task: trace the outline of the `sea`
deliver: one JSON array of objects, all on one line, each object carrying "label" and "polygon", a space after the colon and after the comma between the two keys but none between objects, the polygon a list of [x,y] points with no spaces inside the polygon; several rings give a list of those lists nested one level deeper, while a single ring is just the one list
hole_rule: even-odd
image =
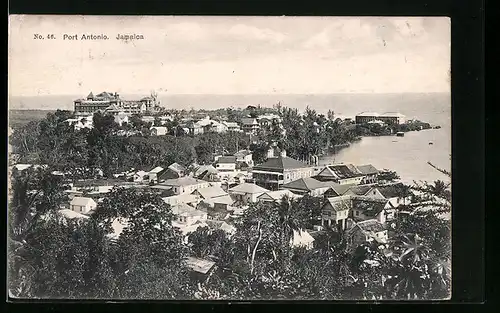
[{"label": "sea", "polygon": [[[320,165],[335,163],[371,164],[379,169],[390,169],[396,171],[404,182],[425,181],[432,182],[436,180],[450,181],[450,178],[429,166],[428,161],[441,168],[451,171],[451,97],[449,93],[414,93],[392,94],[350,94],[328,94],[314,95],[300,94],[230,95],[159,95],[158,98],[162,106],[175,109],[191,109],[243,108],[249,105],[271,107],[277,103],[303,111],[308,107],[324,114],[332,109],[338,117],[353,117],[360,112],[398,112],[404,114],[409,119],[417,119],[429,123],[434,126],[439,125],[441,128],[406,133],[404,137],[389,136],[377,137],[365,137],[347,147],[320,159]],[[54,110],[59,109],[72,110],[74,100],[87,95],[71,95],[53,96],[9,97],[9,106],[10,110]],[[146,95],[131,95],[121,94],[124,99],[138,99]]]}]

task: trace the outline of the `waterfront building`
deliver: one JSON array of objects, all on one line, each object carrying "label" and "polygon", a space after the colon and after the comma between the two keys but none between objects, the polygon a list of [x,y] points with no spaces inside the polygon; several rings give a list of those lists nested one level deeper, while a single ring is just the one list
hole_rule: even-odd
[{"label": "waterfront building", "polygon": [[381,114],[374,112],[362,112],[355,116],[355,120],[356,124],[362,124],[376,121],[380,121],[390,125],[404,124],[406,121],[406,117],[402,114],[395,112],[388,112]]},{"label": "waterfront building", "polygon": [[255,183],[263,187],[274,190],[278,190],[280,186],[301,178],[305,178],[313,176],[314,172],[314,168],[310,167],[306,164],[285,156],[279,155],[281,156],[270,158],[262,164],[253,167],[252,171],[252,177]]},{"label": "waterfront building", "polygon": [[359,184],[364,180],[365,176],[357,167],[351,164],[336,164],[327,166],[316,175],[315,178],[321,181],[332,181],[336,182],[340,184]]}]

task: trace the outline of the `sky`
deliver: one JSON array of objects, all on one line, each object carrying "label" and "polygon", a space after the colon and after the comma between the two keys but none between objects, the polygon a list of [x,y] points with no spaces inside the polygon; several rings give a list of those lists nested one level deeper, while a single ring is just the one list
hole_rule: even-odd
[{"label": "sky", "polygon": [[[449,92],[450,44],[450,20],[445,17],[274,17],[128,16],[31,16],[11,15],[9,23],[9,95],[15,96],[60,95],[86,95],[91,91],[97,93],[103,90],[131,94],[143,94],[154,90],[159,94],[293,94]],[[104,41],[62,40],[64,34],[80,36],[84,34],[105,34],[111,39]],[[118,34],[141,34],[145,39],[124,41],[115,39]],[[34,39],[34,34],[46,36],[53,33],[56,39]]]}]

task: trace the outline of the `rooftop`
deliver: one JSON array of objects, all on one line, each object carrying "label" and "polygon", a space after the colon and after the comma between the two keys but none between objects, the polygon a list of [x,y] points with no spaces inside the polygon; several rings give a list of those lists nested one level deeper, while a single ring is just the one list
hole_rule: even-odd
[{"label": "rooftop", "polygon": [[183,166],[175,162],[168,166],[168,168],[174,171],[179,173],[180,172],[186,171],[186,168]]},{"label": "rooftop", "polygon": [[254,167],[253,170],[258,170],[267,171],[265,170],[274,171],[282,171],[291,169],[304,168],[310,167],[306,164],[286,156],[277,156],[279,157],[269,159],[265,162],[261,164]]},{"label": "rooftop", "polygon": [[172,213],[175,215],[184,216],[191,216],[189,217],[196,216],[201,216],[205,215],[205,213],[192,207],[187,204],[183,203],[181,203],[171,206]]},{"label": "rooftop", "polygon": [[356,195],[363,196],[367,194],[373,187],[372,185],[356,185],[349,188],[349,191],[353,192]]},{"label": "rooftop", "polygon": [[194,271],[199,273],[206,274],[214,267],[215,263],[211,261],[192,257],[187,257],[186,262],[187,262],[187,266]]},{"label": "rooftop", "polygon": [[367,232],[373,232],[375,233],[380,232],[385,230],[385,226],[376,220],[372,219],[369,220],[367,220],[356,223],[352,229],[359,227],[362,231]]},{"label": "rooftop", "polygon": [[222,156],[217,159],[216,163],[236,163],[236,156]]},{"label": "rooftop", "polygon": [[351,207],[351,197],[349,196],[341,196],[339,197],[327,198],[327,203],[331,205],[335,212],[336,211],[340,211],[349,210]]},{"label": "rooftop", "polygon": [[303,191],[310,191],[321,188],[325,187],[325,184],[313,178],[309,177],[305,178],[301,178],[291,182],[287,183],[282,186],[283,188],[300,190]]},{"label": "rooftop", "polygon": [[245,183],[238,185],[229,189],[229,192],[240,193],[252,194],[268,192],[269,190],[266,189],[259,186],[255,184],[248,183]]},{"label": "rooftop", "polygon": [[201,184],[205,184],[206,182],[202,180],[197,179],[190,177],[179,177],[181,178],[169,179],[164,182],[159,184],[159,185],[168,186],[185,186]]},{"label": "rooftop", "polygon": [[356,166],[359,172],[360,172],[365,175],[376,174],[378,174],[379,171],[372,165],[370,164],[365,164],[367,165],[362,165]]},{"label": "rooftop", "polygon": [[92,204],[96,205],[96,203],[92,198],[84,197],[76,197],[71,200],[70,205],[85,206]]},{"label": "rooftop", "polygon": [[218,186],[211,186],[209,187],[196,189],[198,190],[194,191],[200,194],[202,198],[207,199],[209,199],[224,196],[228,194],[220,187]]}]

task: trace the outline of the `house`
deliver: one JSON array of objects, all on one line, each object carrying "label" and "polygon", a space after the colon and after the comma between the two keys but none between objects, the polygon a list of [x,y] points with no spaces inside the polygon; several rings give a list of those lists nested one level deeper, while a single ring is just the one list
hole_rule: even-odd
[{"label": "house", "polygon": [[87,219],[90,217],[88,216],[69,209],[61,209],[63,210],[59,210],[58,213],[68,219]]},{"label": "house", "polygon": [[173,117],[170,115],[165,115],[163,116],[159,116],[158,119],[160,120],[160,124],[163,125],[167,124],[168,122],[173,121]]},{"label": "house", "polygon": [[190,177],[182,177],[174,179],[168,179],[153,188],[160,187],[171,187],[174,194],[178,195],[186,193],[191,193],[197,189],[202,188],[209,187],[210,183],[206,181],[200,180]]},{"label": "house", "polygon": [[387,230],[383,224],[376,220],[367,220],[355,223],[346,233],[346,237],[350,246],[355,249],[361,244],[368,242],[375,241],[383,244],[387,242],[388,238],[388,234]]},{"label": "house", "polygon": [[289,198],[290,199],[296,199],[300,198],[300,196],[295,194],[289,190],[285,189],[281,190],[273,191],[266,192],[257,197],[258,202],[259,201],[266,202],[279,202],[285,197]]},{"label": "house", "polygon": [[352,203],[351,196],[338,196],[340,197],[327,198],[321,209],[321,222],[322,226],[327,227],[337,226],[339,230],[346,230],[346,222],[349,216],[350,211],[352,207]]},{"label": "house", "polygon": [[153,125],[155,121],[155,118],[152,116],[143,116],[142,118],[141,116],[141,121],[142,121],[147,124],[147,123],[151,123]]},{"label": "house", "polygon": [[242,184],[238,185],[229,189],[228,192],[235,200],[237,202],[242,203],[240,204],[254,203],[258,201],[257,197],[264,193],[270,191],[255,184],[247,183]]},{"label": "house", "polygon": [[93,116],[91,115],[89,116],[85,116],[78,118],[65,120],[69,125],[74,127],[74,130],[78,131],[84,128],[88,128],[89,129],[93,128]]},{"label": "house", "polygon": [[207,220],[206,223],[211,229],[217,230],[221,230],[225,232],[228,237],[230,237],[236,233],[236,227],[224,221],[212,220]]},{"label": "house", "polygon": [[208,260],[191,257],[186,258],[186,266],[191,270],[191,277],[194,281],[203,282],[207,280],[217,269],[215,262]]},{"label": "house", "polygon": [[198,122],[192,122],[192,121],[187,124],[187,133],[192,136],[195,135],[203,134],[204,130],[203,125],[202,125]]},{"label": "house", "polygon": [[351,216],[354,221],[359,221],[375,219],[382,224],[384,224],[388,221],[395,219],[396,210],[389,200],[385,199],[377,199],[366,197],[354,196],[352,199],[352,211]]},{"label": "house", "polygon": [[97,204],[92,198],[84,197],[76,197],[71,200],[70,205],[70,210],[74,211],[75,212],[86,214],[95,209],[97,205]]},{"label": "house", "polygon": [[[254,165],[252,152],[249,150],[247,149],[243,149],[245,150],[241,150],[234,154],[235,158],[236,156],[236,161],[240,167],[253,167]],[[246,166],[243,165],[247,164],[246,165]]]},{"label": "house", "polygon": [[123,112],[120,112],[114,116],[114,121],[120,126],[122,126],[124,122],[125,123],[129,123],[129,115]]},{"label": "house", "polygon": [[266,188],[277,190],[286,183],[302,178],[311,177],[314,173],[314,169],[306,164],[285,156],[280,156],[268,159],[268,160],[262,164],[254,166],[252,170],[252,178],[254,179],[255,183]]},{"label": "house", "polygon": [[158,181],[161,182],[166,180],[180,178],[185,176],[187,171],[185,167],[177,163],[173,163],[167,167],[167,169],[158,176]]},{"label": "house", "polygon": [[211,220],[216,220],[225,219],[230,213],[234,212],[235,208],[234,205],[236,201],[229,195],[217,197],[210,199],[206,200],[202,200],[199,204],[198,208],[202,210],[206,210],[208,214],[208,218]]},{"label": "house", "polygon": [[132,178],[134,182],[141,182],[148,181],[149,179],[148,172],[142,171],[143,170],[136,172],[133,176],[133,178]]},{"label": "house", "polygon": [[323,195],[325,198],[343,196],[341,195],[347,194],[348,190],[349,190],[356,185],[350,184],[341,184],[335,183],[330,185],[328,189],[325,191]]},{"label": "house", "polygon": [[373,198],[377,198],[386,199],[390,201],[393,207],[397,207],[400,205],[408,205],[411,201],[411,195],[407,195],[407,197],[403,197],[402,192],[404,188],[405,188],[403,184],[399,183],[390,184],[374,186],[368,193],[367,195]]},{"label": "house", "polygon": [[336,182],[340,184],[360,184],[364,178],[364,176],[354,165],[350,164],[338,164],[327,166],[316,175],[315,178],[321,181],[332,181]]},{"label": "house", "polygon": [[282,188],[286,189],[296,194],[303,195],[307,194],[313,196],[320,196],[324,194],[331,186],[335,184],[334,182],[322,182],[315,179],[311,177],[306,177],[304,178],[300,178],[296,180],[290,182],[283,185]]},{"label": "house", "polygon": [[299,230],[293,230],[293,235],[290,241],[290,245],[293,247],[304,247],[309,250],[313,248],[314,243],[315,239],[306,231],[301,229]]},{"label": "house", "polygon": [[372,189],[373,189],[373,185],[348,185],[351,187],[343,194],[347,195],[358,196],[367,196]]},{"label": "house", "polygon": [[221,156],[216,158],[215,163],[215,168],[220,172],[232,172],[236,171],[236,156]]},{"label": "house", "polygon": [[163,197],[162,200],[166,203],[172,206],[180,204],[188,204],[194,206],[195,206],[199,203],[200,199],[197,195],[189,194],[182,194],[180,195],[175,195],[167,197]]},{"label": "house", "polygon": [[219,181],[218,175],[219,171],[212,165],[203,165],[196,167],[193,172],[193,177],[203,180],[211,182]]},{"label": "house", "polygon": [[154,126],[150,128],[152,137],[153,136],[160,136],[167,135],[168,133],[168,128],[163,126]]},{"label": "house", "polygon": [[372,184],[377,182],[377,176],[379,172],[379,170],[374,167],[374,166],[370,164],[365,164],[367,165],[362,165],[356,166],[356,167],[360,173],[364,175],[364,177],[361,182],[361,184]]},{"label": "house", "polygon": [[158,178],[164,170],[164,168],[160,167],[155,167],[155,168],[151,170],[148,174],[149,182],[152,183],[158,182]]},{"label": "house", "polygon": [[395,112],[388,112],[381,114],[374,112],[362,112],[355,116],[355,120],[356,124],[362,124],[367,123],[378,120],[384,122],[385,124],[392,125],[404,124],[406,121],[406,117],[402,114]]},{"label": "house", "polygon": [[227,131],[232,132],[240,132],[242,131],[240,127],[237,123],[233,122],[227,122],[225,121],[221,123],[224,124],[227,129]]},{"label": "house", "polygon": [[183,225],[192,225],[198,221],[202,221],[207,220],[207,213],[196,209],[187,204],[184,203],[180,203],[175,205],[171,206],[171,210],[175,217],[175,221],[182,226]]},{"label": "house", "polygon": [[244,132],[248,134],[256,134],[259,129],[260,129],[260,125],[257,120],[256,118],[242,118],[241,121],[241,128],[243,131]]},{"label": "house", "polygon": [[201,188],[197,189],[191,193],[195,195],[196,195],[202,200],[211,200],[220,197],[227,196],[228,194],[219,186],[210,186],[209,187]]}]

